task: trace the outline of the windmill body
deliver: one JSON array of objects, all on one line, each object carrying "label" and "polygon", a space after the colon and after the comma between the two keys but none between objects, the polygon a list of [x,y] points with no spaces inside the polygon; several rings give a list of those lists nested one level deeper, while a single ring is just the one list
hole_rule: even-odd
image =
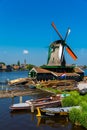
[{"label": "windmill body", "polygon": [[66,64],[65,58],[64,56],[64,52],[65,48],[66,50],[71,57],[75,60],[77,59],[77,56],[75,54],[68,45],[67,46],[66,40],[70,32],[70,28],[68,28],[64,39],[63,38],[61,34],[59,32],[53,22],[52,25],[52,26],[58,35],[60,39],[61,40],[58,40],[52,43],[51,44],[49,48],[48,55],[47,65],[50,65],[48,66],[52,65],[57,66],[55,65],[60,66],[65,66]]},{"label": "windmill body", "polygon": [[48,61],[47,63],[50,67],[51,65],[54,66],[60,66],[61,64],[62,51],[63,47],[61,44],[61,40],[59,40],[54,42],[50,45],[49,50],[50,48],[50,53],[48,50]]}]

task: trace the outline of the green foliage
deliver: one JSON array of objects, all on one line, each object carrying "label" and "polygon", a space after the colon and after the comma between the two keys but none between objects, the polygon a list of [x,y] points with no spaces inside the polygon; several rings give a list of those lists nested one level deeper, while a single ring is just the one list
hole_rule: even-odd
[{"label": "green foliage", "polygon": [[74,96],[78,96],[80,94],[76,91],[71,91],[70,94]]},{"label": "green foliage", "polygon": [[82,100],[83,102],[84,100],[87,104],[87,94],[83,96],[80,96]]},{"label": "green foliage", "polygon": [[47,65],[44,64],[39,67],[43,68],[47,66]]},{"label": "green foliage", "polygon": [[81,114],[80,123],[83,127],[87,128],[87,112],[84,112]]},{"label": "green foliage", "polygon": [[[72,108],[69,113],[69,118],[72,122],[73,123],[77,125],[79,125],[79,124],[86,128],[87,128],[87,95],[81,96],[76,92],[75,93],[73,92],[69,93],[72,95],[69,97],[68,96],[68,100],[66,97],[63,101],[63,103],[65,99],[65,104],[64,105],[70,104],[68,105],[72,104],[70,105],[74,104],[75,105],[76,104],[81,106],[81,108],[80,109]],[[70,101],[71,99],[71,103]]]},{"label": "green foliage", "polygon": [[80,124],[81,116],[81,110],[76,108],[72,108],[69,113],[69,118],[72,122],[72,123],[76,124],[76,123]]},{"label": "green foliage", "polygon": [[61,94],[63,92],[60,90],[51,88],[43,86],[44,85],[39,84],[35,85],[37,86],[37,88],[47,91],[57,94]]},{"label": "green foliage", "polygon": [[5,64],[4,62],[0,62],[0,64],[6,65]]},{"label": "green foliage", "polygon": [[79,104],[79,102],[77,98],[73,98],[72,96],[69,96],[67,97],[62,100],[62,104],[63,108],[65,106],[75,106]]},{"label": "green foliage", "polygon": [[70,92],[70,96],[67,97],[62,100],[62,104],[63,108],[65,106],[74,106],[79,105],[81,101],[81,97],[80,97],[78,92],[74,91],[72,92]]},{"label": "green foliage", "polygon": [[36,86],[39,90],[42,86],[40,84],[36,84]]},{"label": "green foliage", "polygon": [[58,94],[62,93],[61,90],[50,88],[46,88],[47,90],[56,94]]},{"label": "green foliage", "polygon": [[86,101],[82,101],[80,104],[82,109],[82,111],[87,112],[87,102]]},{"label": "green foliage", "polygon": [[20,61],[18,59],[17,65],[20,66]]},{"label": "green foliage", "polygon": [[27,69],[31,70],[34,66],[35,68],[35,65],[29,64],[27,65]]}]

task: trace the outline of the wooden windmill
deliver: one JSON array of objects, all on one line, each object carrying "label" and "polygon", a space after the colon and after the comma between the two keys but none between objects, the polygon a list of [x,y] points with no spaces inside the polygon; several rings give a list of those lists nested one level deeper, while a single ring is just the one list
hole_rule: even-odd
[{"label": "wooden windmill", "polygon": [[54,65],[61,66],[65,66],[66,64],[65,58],[64,55],[64,49],[66,49],[66,50],[71,57],[75,60],[77,59],[77,56],[75,54],[68,45],[67,46],[66,40],[70,32],[70,27],[69,29],[68,27],[64,40],[62,36],[57,29],[54,23],[52,21],[52,26],[57,33],[60,38],[61,39],[54,42],[49,46],[48,57],[47,63],[50,67],[50,65],[56,66]]}]

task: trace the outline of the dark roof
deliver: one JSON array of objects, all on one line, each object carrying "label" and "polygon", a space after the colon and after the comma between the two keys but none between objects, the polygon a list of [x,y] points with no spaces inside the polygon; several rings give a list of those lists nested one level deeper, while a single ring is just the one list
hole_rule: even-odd
[{"label": "dark roof", "polygon": [[[39,67],[34,67],[29,71],[32,72],[30,71],[35,71],[37,73],[50,73],[56,76],[62,76],[63,73],[60,73],[51,71],[44,69],[43,69]],[[66,73],[66,76],[79,76],[79,74],[75,73]]]},{"label": "dark roof", "polygon": [[39,67],[33,67],[30,71],[30,72],[34,70],[36,73],[50,73],[52,72],[46,69],[43,69]]},{"label": "dark roof", "polygon": [[[79,74],[75,73],[66,73],[65,72],[66,76],[79,76]],[[63,76],[61,75],[65,73],[62,73],[52,72],[52,74],[53,74],[57,76]]]}]

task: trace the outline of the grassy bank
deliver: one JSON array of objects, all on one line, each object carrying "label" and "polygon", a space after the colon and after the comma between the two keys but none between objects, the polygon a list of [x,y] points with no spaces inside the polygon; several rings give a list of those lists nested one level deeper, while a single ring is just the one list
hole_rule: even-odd
[{"label": "grassy bank", "polygon": [[80,125],[86,128],[87,128],[87,95],[82,96],[76,91],[72,91],[74,92],[70,92],[70,96],[67,97],[62,100],[62,106],[80,106],[80,109],[72,108],[69,113],[69,118],[73,124],[78,125]]},{"label": "grassy bank", "polygon": [[63,107],[74,106],[80,106],[80,109],[78,109],[74,108],[70,110],[69,114],[69,118],[73,124],[78,125],[80,125],[84,127],[85,128],[87,128],[87,95],[80,95],[78,91],[69,91],[71,92],[64,91],[57,89],[55,89],[51,87],[44,87],[44,85],[42,84],[38,84],[36,85],[37,87],[38,88],[42,90],[50,92],[54,94],[57,94],[66,93],[70,94],[70,96],[66,96],[68,97],[62,99],[62,105]]},{"label": "grassy bank", "polygon": [[62,93],[62,91],[60,90],[49,87],[43,87],[43,85],[39,84],[37,84],[36,87],[37,88],[42,90],[45,91],[55,94]]}]

